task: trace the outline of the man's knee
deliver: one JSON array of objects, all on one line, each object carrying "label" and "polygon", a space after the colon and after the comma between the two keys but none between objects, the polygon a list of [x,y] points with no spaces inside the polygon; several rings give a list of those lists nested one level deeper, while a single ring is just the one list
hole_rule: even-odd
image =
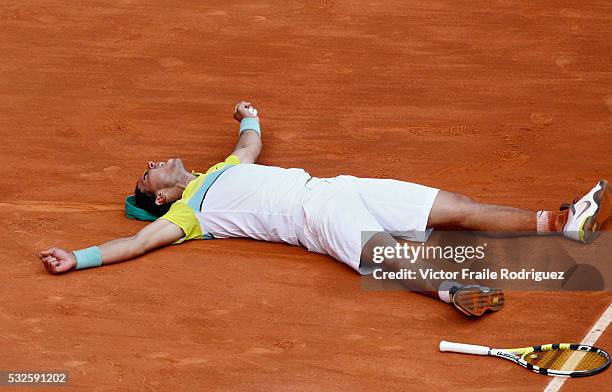
[{"label": "man's knee", "polygon": [[434,205],[430,214],[430,219],[429,223],[432,225],[461,225],[472,216],[478,213],[479,203],[468,196],[458,193],[444,191],[440,191],[434,203]]},{"label": "man's knee", "polygon": [[394,247],[398,242],[389,234],[385,232],[378,232],[370,237],[370,238],[363,246],[361,251],[361,255],[360,266],[364,268],[368,268],[374,266],[374,257],[376,252],[376,248]]},{"label": "man's knee", "polygon": [[474,200],[470,197],[463,194],[453,193],[453,204],[455,205],[457,212],[455,224],[461,225],[466,223],[472,216],[479,213],[479,203]]},{"label": "man's knee", "polygon": [[478,207],[476,206],[479,204],[470,197],[466,195],[458,193],[452,193],[453,203],[460,208],[462,208],[467,210]]}]

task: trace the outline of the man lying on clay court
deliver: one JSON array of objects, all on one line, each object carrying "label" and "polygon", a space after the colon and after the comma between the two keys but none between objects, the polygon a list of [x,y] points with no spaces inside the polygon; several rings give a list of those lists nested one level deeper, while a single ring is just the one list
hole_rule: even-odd
[{"label": "man lying on clay court", "polygon": [[[262,148],[260,125],[256,110],[248,102],[241,102],[235,106],[234,117],[240,122],[239,139],[231,155],[203,173],[187,171],[180,159],[170,159],[166,162],[149,162],[147,169],[138,179],[134,196],[126,200],[126,214],[134,218],[154,221],[133,236],[114,240],[98,246],[72,252],[57,248],[42,251],[39,256],[45,268],[52,274],[115,263],[135,258],[157,248],[187,240],[238,237],[300,245],[311,251],[329,255],[362,273],[367,273],[371,266],[372,248],[376,246],[393,246],[397,243],[393,236],[420,242],[426,240],[427,229],[452,225],[468,230],[547,233],[558,232],[571,239],[586,243],[594,241],[597,229],[609,215],[611,194],[607,181],[602,180],[583,197],[561,211],[532,211],[477,202],[466,196],[412,183],[385,179],[365,179],[344,175],[331,178],[316,178],[301,169],[289,169],[255,164]],[[487,310],[499,310],[503,304],[502,290],[473,285],[463,285],[454,281],[419,281],[414,289],[451,304],[467,315],[480,316]],[[387,260],[386,268],[392,271],[399,269],[399,260]]]}]

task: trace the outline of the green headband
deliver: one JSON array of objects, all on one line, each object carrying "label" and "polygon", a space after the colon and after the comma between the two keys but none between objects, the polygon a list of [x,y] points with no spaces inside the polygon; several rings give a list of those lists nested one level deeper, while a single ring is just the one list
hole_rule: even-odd
[{"label": "green headband", "polygon": [[142,209],[136,206],[135,201],[135,195],[131,195],[126,198],[125,203],[125,213],[127,218],[140,220],[145,221],[154,221],[159,217],[157,217]]}]

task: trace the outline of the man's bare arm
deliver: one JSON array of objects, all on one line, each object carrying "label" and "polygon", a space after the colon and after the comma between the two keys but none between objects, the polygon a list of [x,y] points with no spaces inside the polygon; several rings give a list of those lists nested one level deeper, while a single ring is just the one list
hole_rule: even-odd
[{"label": "man's bare arm", "polygon": [[[241,132],[237,143],[232,154],[238,157],[241,163],[255,163],[260,155],[262,149],[262,145],[259,127],[259,117],[251,111],[254,109],[249,102],[241,102],[236,105],[235,110],[234,117],[236,120],[241,122]],[[252,129],[247,127],[243,128],[244,124],[240,121],[244,119],[254,119],[250,122],[255,125]]]},{"label": "man's bare arm", "polygon": [[[115,263],[132,259],[142,255],[154,249],[168,245],[183,237],[183,232],[181,228],[174,224],[164,219],[157,219],[156,221],[146,226],[135,235],[131,237],[120,238],[110,241],[98,246],[101,256],[103,265]],[[54,247],[40,252],[39,257],[44,266],[50,273],[55,274],[66,272],[78,267],[75,253]]]},{"label": "man's bare arm", "polygon": [[261,153],[262,147],[262,143],[259,135],[253,130],[245,130],[241,135],[236,145],[232,154],[238,157],[241,163],[247,164],[250,163],[256,163],[257,159]]}]

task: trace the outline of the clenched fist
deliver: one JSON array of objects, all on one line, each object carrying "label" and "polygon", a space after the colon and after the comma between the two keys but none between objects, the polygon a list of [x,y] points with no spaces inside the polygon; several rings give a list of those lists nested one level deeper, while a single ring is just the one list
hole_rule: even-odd
[{"label": "clenched fist", "polygon": [[235,105],[234,118],[240,122],[244,118],[255,118],[259,121],[257,110],[252,106],[250,102],[242,101]]},{"label": "clenched fist", "polygon": [[59,248],[50,248],[50,249],[39,252],[39,257],[43,265],[50,273],[55,274],[63,273],[76,268],[77,264],[76,259],[73,253]]}]

